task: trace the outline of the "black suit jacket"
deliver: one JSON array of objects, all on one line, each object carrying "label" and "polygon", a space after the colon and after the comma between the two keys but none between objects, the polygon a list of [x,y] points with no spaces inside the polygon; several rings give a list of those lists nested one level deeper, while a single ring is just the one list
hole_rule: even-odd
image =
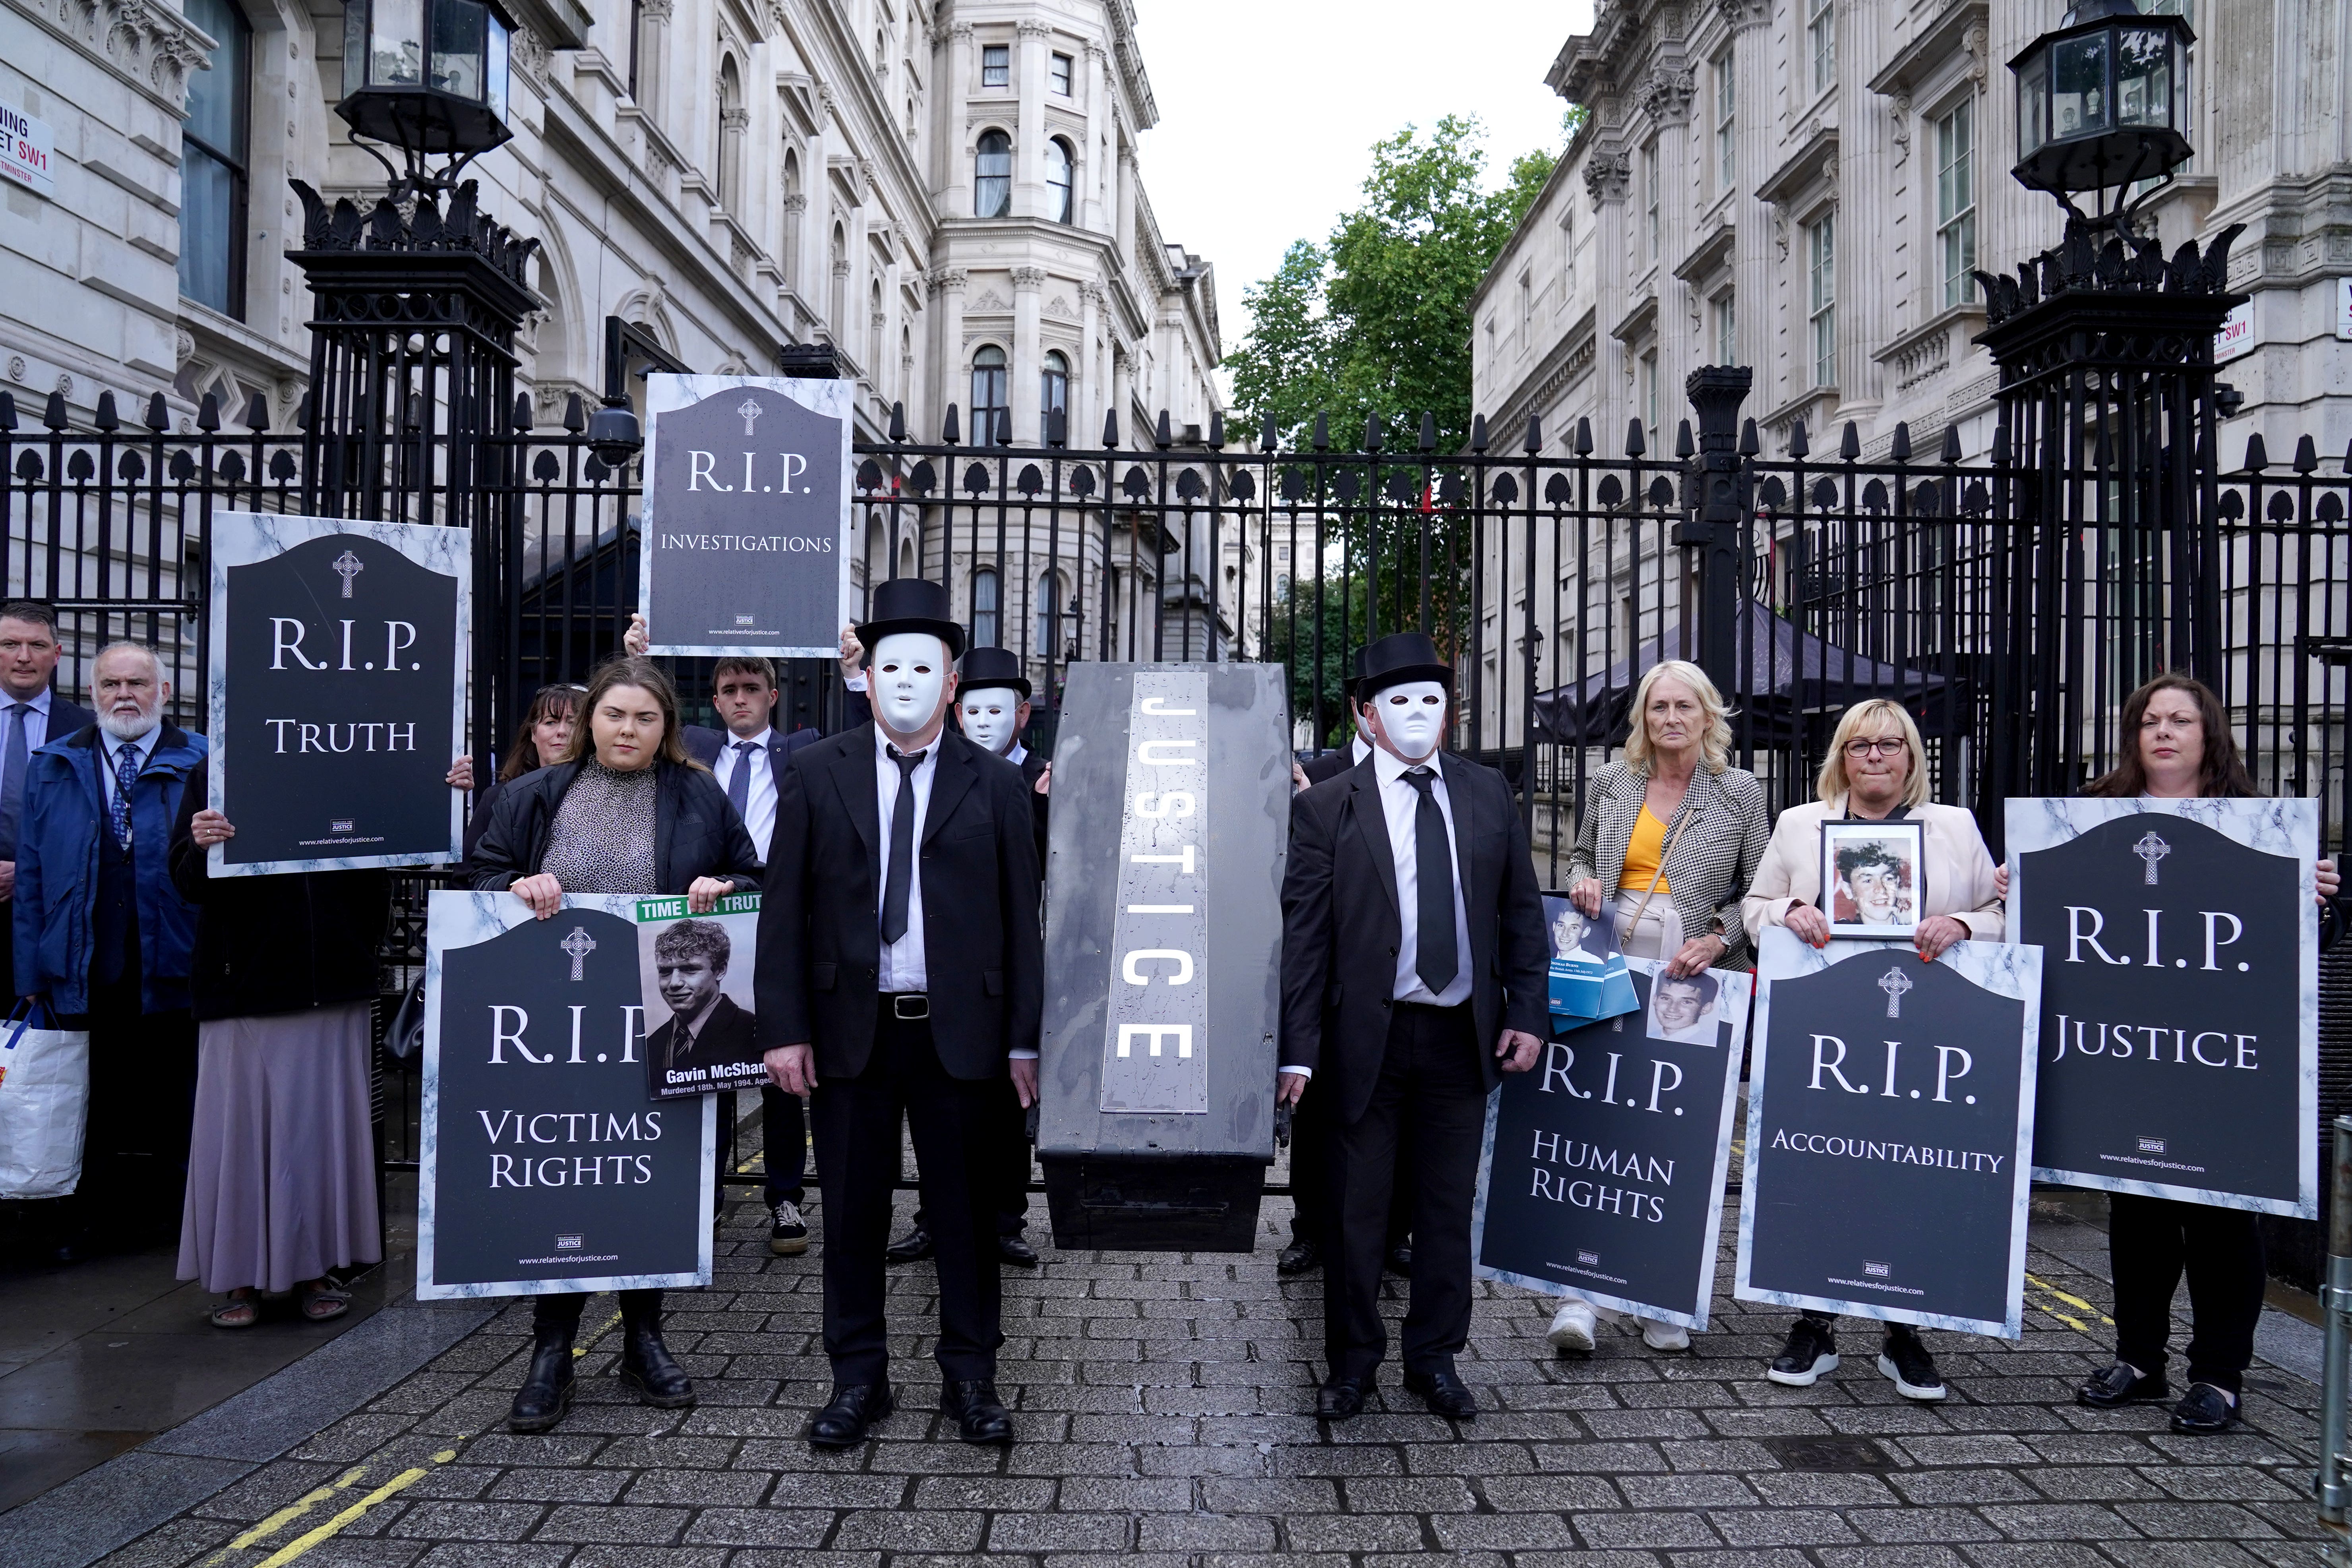
[{"label": "black suit jacket", "polygon": [[675,1016],[657,1028],[647,1038],[647,1058],[662,1068],[708,1067],[716,1063],[757,1060],[754,1049],[755,1018],[722,993],[699,1034],[694,1037],[686,1055],[676,1062],[669,1061],[666,1057],[677,1027]]},{"label": "black suit jacket", "polygon": [[[757,890],[760,858],[740,817],[707,769],[659,761],[656,840],[656,887],[648,892],[682,895],[700,877],[729,878],[739,892]],[[466,868],[471,887],[480,890],[501,890],[542,868],[555,813],[583,764],[563,763],[514,779],[500,794],[493,818]]]},{"label": "black suit jacket", "polygon": [[[1283,1033],[1278,1065],[1306,1067],[1317,1074],[1310,1092],[1325,1094],[1344,1121],[1354,1122],[1369,1105],[1388,1038],[1402,927],[1394,862],[1372,758],[1295,796],[1284,889]],[[1471,1002],[1488,1089],[1499,1081],[1499,1068],[1491,1052],[1505,1026],[1540,1035],[1546,1026],[1548,952],[1540,893],[1526,837],[1507,783],[1498,772],[1448,753],[1440,764],[1454,817],[1457,863],[1470,934]]]},{"label": "black suit jacket", "polygon": [[[808,747],[782,777],[761,914],[755,990],[759,1036],[763,1048],[812,1043],[820,1079],[854,1078],[865,1068],[876,1030],[882,862],[874,728],[870,724]],[[1033,812],[1021,770],[950,731],[943,733],[919,851],[931,1033],[943,1068],[955,1078],[972,1081],[1003,1074],[1008,1049],[1037,1047],[1042,1004],[1042,941]]]},{"label": "black suit jacket", "polygon": [[1338,748],[1324,752],[1304,764],[1302,770],[1310,784],[1318,784],[1342,775],[1357,765],[1353,756],[1353,738]]},{"label": "black suit jacket", "polygon": [[1048,850],[1049,832],[1049,796],[1036,793],[1035,784],[1049,764],[1049,759],[1033,750],[1027,752],[1019,766],[1028,795],[1033,816],[1037,859],[1042,878]]},{"label": "black suit jacket", "polygon": [[[815,729],[803,727],[787,735],[777,733],[772,727],[768,733],[767,747],[774,777],[781,783],[794,753],[823,738]],[[722,747],[734,740],[730,733],[702,726],[685,726],[681,732],[681,742],[689,754],[715,771]],[[754,840],[754,849],[765,849]]]}]

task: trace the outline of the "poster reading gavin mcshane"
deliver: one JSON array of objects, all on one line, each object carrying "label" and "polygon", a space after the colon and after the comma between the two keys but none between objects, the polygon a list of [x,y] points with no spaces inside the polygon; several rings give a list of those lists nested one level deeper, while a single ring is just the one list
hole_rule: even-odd
[{"label": "poster reading gavin mcshane", "polygon": [[647,377],[648,431],[641,528],[641,595],[654,654],[706,657],[739,654],[784,658],[837,657],[839,626],[856,617],[860,601],[849,579],[852,384],[848,381],[657,374]]}]

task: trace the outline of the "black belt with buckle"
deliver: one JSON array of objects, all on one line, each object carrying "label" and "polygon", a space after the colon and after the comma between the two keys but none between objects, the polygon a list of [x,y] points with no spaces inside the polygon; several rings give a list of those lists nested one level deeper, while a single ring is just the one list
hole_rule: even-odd
[{"label": "black belt with buckle", "polygon": [[918,993],[887,994],[886,998],[891,1005],[893,1017],[902,1020],[925,1020],[931,1015],[928,994]]}]

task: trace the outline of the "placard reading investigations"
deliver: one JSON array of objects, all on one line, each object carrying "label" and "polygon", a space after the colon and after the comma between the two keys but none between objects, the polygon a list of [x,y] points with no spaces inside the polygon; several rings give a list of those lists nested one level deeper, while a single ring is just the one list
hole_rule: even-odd
[{"label": "placard reading investigations", "polygon": [[236,825],[237,836],[209,849],[209,875],[223,878],[334,868],[447,864],[459,857],[465,797],[444,782],[454,758],[464,753],[471,570],[468,530],[221,510],[213,515],[209,618],[210,749],[206,802]]},{"label": "placard reading investigations", "polygon": [[2042,950],[2029,946],[1957,942],[1929,965],[1910,946],[1840,941],[1818,951],[1776,925],[1762,931],[1735,1296],[1738,1299],[2018,1339],[2021,1326]]},{"label": "placard reading investigations", "polygon": [[2007,802],[2007,845],[2012,862],[2009,930],[2046,951],[2033,1175],[2044,1180],[2305,1218],[2315,1217],[2317,1184],[2317,942],[2314,869],[2318,852],[2316,803],[2308,799],[2157,800],[2022,798]]},{"label": "placard reading investigations", "polygon": [[710,914],[691,914],[685,896],[640,898],[635,908],[644,1015],[651,1026],[645,1045],[648,1091],[659,1100],[765,1084],[769,1079],[754,1029],[753,967],[761,896],[755,893],[723,897]]},{"label": "placard reading investigations", "polygon": [[850,581],[851,414],[854,387],[848,381],[657,374],[647,377],[648,435],[642,520],[642,603],[654,654],[718,657],[740,653],[785,658],[838,657],[838,627],[858,616],[859,598]]},{"label": "placard reading investigations", "polygon": [[1703,1331],[1706,1326],[1751,985],[1749,974],[1711,971],[1682,980],[1660,979],[1663,963],[1626,959],[1640,1010],[1586,1025],[1547,1043],[1535,1072],[1506,1075],[1488,1102],[1486,1145],[1473,1223],[1476,1274],[1552,1293],[1575,1293],[1602,1305]]},{"label": "placard reading investigations", "polygon": [[429,904],[417,1294],[425,1300],[708,1284],[711,1276],[717,1101],[658,1103],[647,1094],[635,897],[567,897],[557,916],[541,921],[511,893],[433,892]]}]

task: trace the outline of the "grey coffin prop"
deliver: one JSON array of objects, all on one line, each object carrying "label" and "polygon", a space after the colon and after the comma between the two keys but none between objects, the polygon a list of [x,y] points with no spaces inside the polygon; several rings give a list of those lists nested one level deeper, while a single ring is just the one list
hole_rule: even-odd
[{"label": "grey coffin prop", "polygon": [[1055,749],[1049,856],[1039,1151],[1056,1247],[1066,1249],[1252,1251],[1265,1169],[1271,1163],[1281,940],[1280,891],[1287,838],[1291,763],[1282,668],[1265,664],[1080,664],[1070,667]]}]

